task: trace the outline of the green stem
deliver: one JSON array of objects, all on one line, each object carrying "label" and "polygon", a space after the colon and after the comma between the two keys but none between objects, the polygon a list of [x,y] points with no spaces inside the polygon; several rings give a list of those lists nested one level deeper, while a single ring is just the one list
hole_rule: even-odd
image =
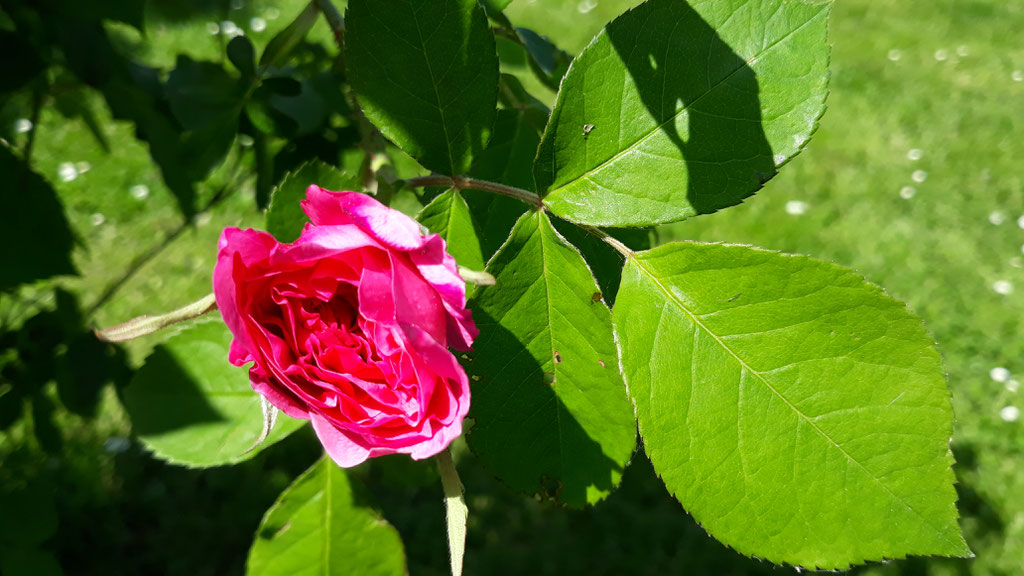
[{"label": "green stem", "polygon": [[451,177],[440,175],[432,175],[428,176],[417,177],[406,180],[405,185],[410,187],[441,186],[453,187],[459,189],[470,189],[486,191],[514,198],[537,208],[544,208],[543,200],[535,193],[522,189],[494,182],[464,177]]},{"label": "green stem", "polygon": [[464,496],[465,491],[454,464],[449,450],[446,449],[436,456],[444,491],[447,516],[447,526],[452,576],[461,576],[465,549],[466,531],[468,512]]},{"label": "green stem", "polygon": [[602,240],[628,259],[634,252],[617,239],[613,237],[603,230],[592,226],[581,224],[576,224],[581,228],[591,234]]},{"label": "green stem", "polygon": [[95,335],[103,342],[123,342],[153,333],[176,323],[196,318],[216,309],[217,305],[213,293],[200,300],[172,312],[158,316],[141,316],[122,324],[103,330],[94,330]]},{"label": "green stem", "polygon": [[341,14],[334,5],[331,0],[314,0],[317,6],[323,14],[334,35],[338,48],[343,51],[345,31],[345,27],[344,20]]}]

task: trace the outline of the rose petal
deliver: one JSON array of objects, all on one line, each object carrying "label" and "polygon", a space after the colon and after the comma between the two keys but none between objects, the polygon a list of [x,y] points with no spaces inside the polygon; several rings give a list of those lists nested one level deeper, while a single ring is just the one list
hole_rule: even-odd
[{"label": "rose petal", "polygon": [[271,269],[294,263],[314,262],[346,252],[362,248],[384,249],[376,240],[359,228],[351,225],[317,226],[307,225],[297,241],[291,245],[285,244],[279,245],[280,249],[276,251],[268,265]]},{"label": "rose petal", "polygon": [[349,468],[360,464],[370,457],[393,453],[395,451],[384,448],[371,448],[357,442],[354,436],[349,435],[335,427],[328,420],[318,413],[313,412],[309,415],[315,432],[328,455],[340,466],[344,468]]},{"label": "rose petal", "polygon": [[419,270],[409,261],[404,253],[391,253],[392,273],[392,290],[395,297],[395,319],[398,323],[417,326],[429,333],[431,337],[443,346],[447,340],[446,330],[447,312],[443,301],[435,287],[426,281]]},{"label": "rose petal", "polygon": [[465,282],[458,273],[456,262],[446,251],[443,239],[436,235],[428,238],[421,250],[410,252],[409,256],[427,282],[434,286],[444,303],[444,307],[448,313],[447,328],[447,338],[441,342],[457,350],[470,350],[472,343],[479,333],[472,319],[471,313],[466,307],[466,299]]},{"label": "rose petal", "polygon": [[354,224],[386,246],[396,249],[406,251],[419,248],[423,243],[419,224],[409,216],[385,206],[370,196],[361,193],[344,191],[334,192],[312,185],[307,190],[307,197],[302,203],[303,209],[316,226]]},{"label": "rose petal", "polygon": [[255,391],[265,397],[270,403],[290,417],[298,419],[309,419],[309,412],[298,399],[272,382],[268,377],[254,366],[250,371],[250,384]]},{"label": "rose petal", "polygon": [[213,275],[213,290],[220,314],[234,337],[232,352],[250,351],[253,349],[243,324],[238,304],[238,287],[236,283],[236,274],[243,273],[246,266],[267,260],[278,243],[267,233],[251,230],[241,230],[237,228],[225,228],[220,238],[218,256]]}]

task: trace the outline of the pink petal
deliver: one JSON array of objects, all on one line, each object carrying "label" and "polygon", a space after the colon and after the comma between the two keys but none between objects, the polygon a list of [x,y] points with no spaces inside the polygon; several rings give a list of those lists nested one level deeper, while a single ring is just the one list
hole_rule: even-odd
[{"label": "pink petal", "polygon": [[246,266],[266,260],[278,244],[268,233],[252,230],[242,230],[235,228],[225,228],[220,238],[218,256],[213,275],[213,290],[220,314],[234,337],[231,350],[233,357],[241,357],[240,351],[253,351],[251,340],[247,335],[238,305],[239,294],[236,284],[236,274],[243,274]]},{"label": "pink petal", "polygon": [[355,192],[333,192],[312,184],[307,190],[307,198],[302,203],[303,209],[315,225],[337,225],[354,224],[387,247],[405,251],[417,249],[423,244],[419,224],[409,216],[385,206],[370,196]]},{"label": "pink petal", "polygon": [[316,261],[343,253],[363,248],[374,248],[384,250],[377,241],[357,227],[352,225],[340,226],[315,226],[307,224],[299,238],[295,243],[289,245],[284,244],[272,255],[268,265],[272,268],[280,268],[283,264]]},{"label": "pink petal", "polygon": [[282,390],[277,386],[265,375],[254,366],[250,371],[250,382],[253,389],[267,399],[270,403],[290,417],[298,419],[310,419],[310,411],[290,394]]},{"label": "pink petal", "polygon": [[465,282],[458,273],[455,261],[445,250],[444,241],[437,234],[427,238],[422,248],[409,253],[410,258],[426,281],[432,285],[441,297],[448,314],[446,344],[457,350],[470,350],[472,342],[480,334],[472,319],[471,312],[466,309],[466,301]]},{"label": "pink petal", "polygon": [[355,438],[336,428],[324,417],[313,411],[310,416],[314,430],[329,456],[340,466],[344,468],[349,468],[360,464],[370,457],[394,453],[394,450],[383,448],[369,448],[357,442]]}]

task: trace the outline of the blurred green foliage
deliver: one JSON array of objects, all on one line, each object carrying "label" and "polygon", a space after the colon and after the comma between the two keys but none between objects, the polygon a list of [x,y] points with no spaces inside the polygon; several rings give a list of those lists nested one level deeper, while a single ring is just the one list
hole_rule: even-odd
[{"label": "blurred green foliage", "polygon": [[[68,266],[38,270],[27,285],[3,272],[0,296],[0,574],[239,574],[260,518],[281,491],[320,455],[305,429],[238,466],[196,472],[156,461],[135,442],[117,395],[156,339],[115,346],[96,342],[88,329],[174,308],[209,293],[217,237],[224,226],[260,226],[271,186],[304,161],[317,158],[363,175],[375,159],[385,158],[403,178],[417,174],[414,163],[361,126],[344,95],[330,88],[344,83],[332,34],[320,17],[314,21],[287,69],[272,66],[236,38],[240,29],[258,54],[307,7],[304,1],[1,1],[0,46],[8,56],[0,92],[3,179],[42,177],[42,191],[31,202],[61,202],[67,223],[21,220],[4,185],[3,228],[3,259],[66,256]],[[924,318],[945,357],[957,420],[953,445],[965,536],[978,558],[967,560],[913,559],[862,569],[876,574],[1024,574],[1024,424],[1001,417],[1003,408],[1024,404],[1012,374],[1023,374],[1024,273],[1021,260],[1024,178],[1018,166],[1024,140],[1024,47],[1018,39],[1024,16],[1021,2],[962,0],[896,4],[849,0],[834,6],[830,109],[806,154],[741,207],[657,230],[658,239],[690,238],[742,242],[830,259],[864,273]],[[641,452],[625,470],[621,487],[597,507],[572,512],[520,498],[467,459],[460,465],[471,509],[466,574],[773,573],[788,570],[741,557],[706,535],[667,493]],[[397,457],[383,457],[357,470],[405,541],[411,574],[446,574],[442,492],[432,467]],[[623,0],[516,0],[505,10],[510,21],[556,39],[569,54],[577,53],[600,27],[633,3]],[[554,90],[530,72],[531,62],[511,40],[498,38],[503,71],[517,76],[530,92],[550,104]],[[212,107],[204,88],[215,84],[239,91]],[[989,377],[995,366],[1011,371],[1003,383]],[[196,114],[199,106],[243,114]]]}]

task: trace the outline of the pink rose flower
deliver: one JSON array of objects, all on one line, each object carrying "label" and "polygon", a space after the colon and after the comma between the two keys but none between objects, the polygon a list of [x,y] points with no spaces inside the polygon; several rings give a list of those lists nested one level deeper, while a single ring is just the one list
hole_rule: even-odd
[{"label": "pink rose flower", "polygon": [[462,422],[469,408],[470,394],[467,376],[448,347],[467,351],[478,332],[466,307],[465,284],[439,235],[422,236],[417,222],[361,193],[329,191],[311,185],[301,206],[311,220],[295,243],[282,245],[266,232],[228,228],[222,234],[213,278],[215,298],[224,320],[234,337],[228,358],[236,367],[251,362],[250,378],[253,388],[290,417],[310,420],[326,451],[340,466],[349,467],[383,454],[405,453],[418,460],[435,455],[462,433]]}]

